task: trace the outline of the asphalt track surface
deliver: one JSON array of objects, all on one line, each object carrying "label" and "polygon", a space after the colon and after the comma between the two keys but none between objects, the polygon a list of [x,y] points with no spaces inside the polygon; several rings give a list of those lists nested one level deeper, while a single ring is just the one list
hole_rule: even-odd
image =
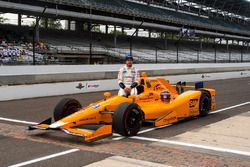
[{"label": "asphalt track surface", "polygon": [[[24,162],[31,162],[26,166],[83,166],[106,158],[115,155],[165,164],[173,166],[250,166],[250,160],[249,156],[240,155],[232,153],[224,153],[211,150],[207,150],[196,148],[181,146],[177,146],[169,144],[163,145],[154,145],[152,141],[139,140],[128,138],[122,138],[118,136],[109,137],[90,144],[85,143],[81,138],[65,134],[60,131],[27,131],[28,124],[8,121],[0,120],[0,166],[8,166],[18,164]],[[14,101],[0,102],[0,117],[5,118],[31,122],[40,122],[45,119],[52,116],[54,107],[59,100],[65,97],[76,98],[81,102],[83,106],[87,105],[92,102],[103,98],[102,91],[96,93],[92,93],[64,96],[28,99]],[[166,139],[186,132],[192,130],[250,111],[250,103],[244,105],[213,114],[206,117],[198,118],[194,118],[190,120],[184,121],[171,126],[155,130],[150,130],[138,135],[140,137],[159,139]],[[234,79],[211,81],[205,83],[206,87],[216,89],[216,96],[217,110],[244,103],[250,101],[250,78]],[[153,128],[152,126],[147,125],[141,130],[145,130]],[[44,159],[38,159],[42,157],[48,157]],[[62,155],[57,155],[57,153],[62,153]]]}]

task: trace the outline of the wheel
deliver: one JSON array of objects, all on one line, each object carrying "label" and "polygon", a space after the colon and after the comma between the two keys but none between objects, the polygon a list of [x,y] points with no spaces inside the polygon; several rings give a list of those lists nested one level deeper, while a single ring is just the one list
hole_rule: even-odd
[{"label": "wheel", "polygon": [[67,116],[73,114],[71,113],[75,113],[75,112],[80,110],[82,107],[80,103],[76,100],[75,99],[65,98],[66,99],[62,99],[56,106],[54,110],[54,120],[57,121]]},{"label": "wheel", "polygon": [[116,110],[113,115],[113,128],[115,131],[116,132],[123,136],[133,136],[137,134],[141,127],[143,119],[143,113],[137,104],[133,103],[121,103]]},{"label": "wheel", "polygon": [[207,116],[209,111],[210,111],[211,107],[211,97],[209,93],[205,91],[202,91],[202,95],[201,93],[199,108],[200,116]]}]

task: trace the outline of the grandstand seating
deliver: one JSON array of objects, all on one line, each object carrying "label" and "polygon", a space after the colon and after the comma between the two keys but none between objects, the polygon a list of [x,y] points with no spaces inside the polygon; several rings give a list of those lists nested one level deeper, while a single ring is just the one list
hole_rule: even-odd
[{"label": "grandstand seating", "polygon": [[[199,55],[199,62],[214,62],[215,54],[213,50],[200,52],[192,50],[180,50],[178,56],[179,54],[179,62],[186,63],[191,62],[193,63],[197,61]],[[156,60],[156,55],[155,50],[136,47],[136,49],[133,49],[133,54],[134,58],[137,63],[154,63]],[[118,59],[123,60],[126,53],[129,53],[129,48],[109,48],[102,46],[94,46],[92,52],[93,54],[97,54],[108,55]],[[51,50],[54,54],[54,55],[62,53],[81,54],[89,54],[89,46],[77,46],[73,47],[64,45],[50,45]],[[157,63],[171,63],[176,62],[177,56],[176,50],[157,50]],[[229,55],[231,62],[241,62],[241,55],[239,51],[231,51],[231,56],[229,52],[218,51],[216,54],[216,62],[229,62]],[[22,62],[28,62],[26,63],[32,62],[32,52],[26,50],[27,55],[18,60],[19,64]],[[0,57],[0,62],[6,63],[17,61],[13,56],[9,57]],[[250,62],[250,53],[243,53],[243,61]],[[36,58],[38,62],[42,63],[43,59],[43,56],[39,54],[36,54]]]},{"label": "grandstand seating", "polygon": [[[110,12],[116,12],[130,15],[134,15],[138,17],[145,17],[154,20],[164,21],[184,25],[190,25],[196,27],[201,27],[209,29],[224,30],[232,32],[241,32],[250,34],[250,26],[227,21],[222,18],[206,18],[183,13],[181,12],[155,7],[123,0],[42,0],[48,2],[53,2],[70,5],[84,7],[92,7],[99,10]],[[60,32],[64,35],[52,32],[50,35],[43,34],[41,29],[41,39],[49,44],[51,53],[55,55],[59,53],[86,54],[85,55],[89,54],[90,45],[90,41],[92,42],[93,46],[92,50],[93,54],[101,54],[111,56],[123,60],[125,54],[129,52],[129,37],[117,37],[117,43],[114,47],[114,35],[98,34],[92,33],[93,39],[88,36],[84,31],[82,34],[66,34],[70,31]],[[196,62],[198,58],[200,62],[214,62],[215,55],[217,62],[228,62],[230,57],[231,62],[241,62],[241,55],[239,47],[235,50],[230,48],[231,52],[225,51],[225,46],[220,45],[217,49],[216,56],[213,46],[204,47],[203,51],[199,52],[199,44],[192,46],[186,46],[185,40],[181,45],[178,54],[179,58],[179,62]],[[160,47],[157,52],[157,61],[160,63],[167,63],[176,62],[177,56],[175,41],[168,41],[168,48],[164,51],[159,38],[157,42],[152,43],[150,38],[147,42],[143,42],[143,38],[136,40],[137,36],[133,38],[133,56],[136,61],[142,63],[154,63],[156,60],[156,53],[155,48]],[[32,54],[30,49],[26,51],[27,55],[23,61],[32,62]],[[243,61],[250,61],[250,54],[249,51],[243,53]],[[37,61],[43,61],[43,55],[37,54]],[[0,59],[9,60],[9,57],[2,57]],[[47,33],[51,30],[46,30]],[[12,56],[13,60],[16,58]],[[100,40],[96,38],[102,38]]]},{"label": "grandstand seating", "polygon": [[40,0],[43,1],[55,2],[59,3],[77,6],[88,7],[91,5],[92,8],[97,9],[104,11],[116,13],[121,13],[129,15],[133,15],[161,21],[165,21],[173,23],[177,23],[183,25],[187,25],[218,30],[222,31],[237,32],[250,34],[250,25],[243,25],[238,23],[232,22],[227,21],[223,19],[218,19],[213,17],[207,18],[192,15],[176,11],[172,11],[167,9],[159,8],[143,4],[122,0],[68,0],[70,1],[62,0]]},{"label": "grandstand seating", "polygon": [[[175,41],[168,40],[168,45],[166,50],[162,49],[163,42],[156,39],[140,38],[133,38],[133,55],[136,61],[142,63],[154,63],[156,58],[156,53],[155,49],[157,45],[159,47],[157,53],[157,58],[159,63],[167,63],[176,62],[177,55],[176,50]],[[56,33],[43,32],[41,35],[43,41],[50,45],[52,48],[61,52],[64,51],[75,51],[87,54],[89,54],[89,47],[90,37],[87,33],[83,33],[82,36],[77,36],[72,33],[68,32],[69,33],[63,32],[64,35],[60,35],[60,32]],[[129,37],[123,36],[119,36],[117,39],[117,47],[114,46],[114,40],[112,35],[109,35],[93,33],[92,36],[92,42],[93,46],[92,50],[93,54],[97,53],[111,56],[123,60],[126,53],[130,53],[129,44]],[[179,62],[197,62],[198,51],[200,48],[200,42],[187,42],[183,41],[180,43],[179,54]],[[202,52],[199,52],[199,62],[214,62],[215,52],[214,48],[214,44],[203,44]],[[220,45],[217,49],[216,57],[218,62],[229,62],[229,54],[225,45]],[[240,48],[236,46],[230,46],[231,54],[231,62],[240,62],[241,60]],[[250,52],[245,51],[243,55],[244,61],[250,61]],[[70,38],[72,40],[67,40]]]}]

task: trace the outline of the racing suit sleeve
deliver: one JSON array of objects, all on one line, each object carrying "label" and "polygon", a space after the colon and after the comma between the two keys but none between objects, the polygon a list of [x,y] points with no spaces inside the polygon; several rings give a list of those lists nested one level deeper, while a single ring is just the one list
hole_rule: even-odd
[{"label": "racing suit sleeve", "polygon": [[138,86],[140,77],[140,74],[138,70],[136,68],[135,72],[135,76],[134,81],[130,87],[133,89],[134,88],[137,86]]},{"label": "racing suit sleeve", "polygon": [[131,86],[130,85],[131,89],[135,88],[138,84],[137,82],[133,82]]},{"label": "racing suit sleeve", "polygon": [[125,87],[124,83],[120,82],[119,84],[120,88],[124,89],[126,86]]},{"label": "racing suit sleeve", "polygon": [[124,89],[125,87],[124,83],[123,82],[123,69],[121,68],[118,73],[118,83],[120,87],[120,88]]}]

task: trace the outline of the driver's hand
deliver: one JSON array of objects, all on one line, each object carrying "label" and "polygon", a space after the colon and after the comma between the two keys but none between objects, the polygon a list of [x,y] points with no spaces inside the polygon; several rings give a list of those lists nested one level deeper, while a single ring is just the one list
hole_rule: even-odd
[{"label": "driver's hand", "polygon": [[124,90],[126,94],[130,94],[131,90],[131,88],[130,87],[126,87]]}]

